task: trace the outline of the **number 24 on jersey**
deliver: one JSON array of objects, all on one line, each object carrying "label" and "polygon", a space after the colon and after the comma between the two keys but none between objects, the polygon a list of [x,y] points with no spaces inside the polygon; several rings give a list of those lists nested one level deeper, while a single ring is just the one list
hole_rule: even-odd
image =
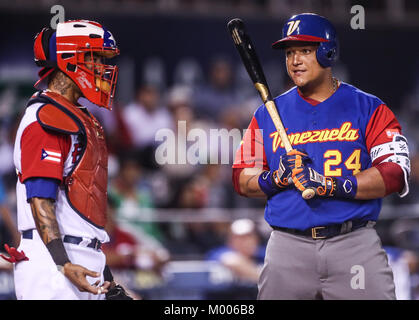
[{"label": "number 24 on jersey", "polygon": [[[340,165],[343,161],[342,157],[342,153],[338,150],[328,150],[324,153],[324,157],[326,160],[324,163],[324,176],[342,176],[342,168],[333,168]],[[344,162],[345,167],[349,170],[352,170],[352,174],[355,175],[361,171],[361,161],[360,163],[361,149],[355,149],[349,157]]]}]

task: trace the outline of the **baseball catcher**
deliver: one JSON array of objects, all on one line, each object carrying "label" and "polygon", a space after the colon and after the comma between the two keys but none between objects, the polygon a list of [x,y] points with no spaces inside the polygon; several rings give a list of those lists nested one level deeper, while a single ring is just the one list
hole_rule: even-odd
[{"label": "baseball catcher", "polygon": [[110,31],[96,21],[75,20],[57,24],[57,30],[45,28],[35,37],[34,48],[35,62],[41,69],[36,87],[44,83],[48,89],[38,91],[30,98],[17,132],[14,150],[14,163],[18,174],[17,193],[18,228],[22,236],[19,248],[7,248],[14,266],[14,280],[17,299],[102,299],[115,297],[116,284],[109,277],[106,282],[104,276],[106,259],[100,245],[110,240],[105,230],[107,199],[107,150],[103,128],[87,108],[78,103],[78,99],[83,97],[100,107],[111,109],[118,71],[116,66],[105,63],[105,59],[110,59],[119,54],[116,42]]}]

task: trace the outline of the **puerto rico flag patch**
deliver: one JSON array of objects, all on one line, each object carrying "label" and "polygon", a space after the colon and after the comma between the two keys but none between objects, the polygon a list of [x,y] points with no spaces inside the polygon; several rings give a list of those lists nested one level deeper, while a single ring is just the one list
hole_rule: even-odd
[{"label": "puerto rico flag patch", "polygon": [[43,148],[42,151],[41,160],[50,162],[57,163],[59,164],[61,161],[61,154],[60,152],[56,150]]}]

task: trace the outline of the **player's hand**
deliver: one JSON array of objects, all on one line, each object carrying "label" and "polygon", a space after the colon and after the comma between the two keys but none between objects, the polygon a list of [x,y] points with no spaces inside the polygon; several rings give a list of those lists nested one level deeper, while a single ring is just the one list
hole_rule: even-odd
[{"label": "player's hand", "polygon": [[88,276],[96,278],[101,277],[99,273],[87,269],[79,265],[68,262],[64,265],[63,270],[64,275],[77,287],[80,292],[88,292],[94,294],[100,294],[107,293],[110,285],[110,281],[105,281],[102,286],[98,286],[100,282],[99,280],[92,284],[87,281],[86,276]]},{"label": "player's hand", "polygon": [[25,261],[29,260],[26,256],[23,250],[19,252],[16,248],[12,247],[9,247],[6,243],[4,246],[6,250],[10,257],[8,257],[2,254],[0,254],[1,257],[7,261],[11,263],[16,263],[20,261]]},{"label": "player's hand", "polygon": [[322,175],[309,166],[301,166],[296,168],[292,172],[292,179],[296,188],[302,192],[307,189],[313,189],[316,196],[324,196],[331,197],[335,195],[336,187],[336,181],[331,177],[326,177]]},{"label": "player's hand", "polygon": [[310,159],[305,151],[301,149],[293,149],[280,157],[279,166],[278,170],[274,171],[272,175],[272,178],[275,184],[280,188],[287,188],[292,181],[291,176],[292,178],[292,170],[297,167],[302,167],[311,160]]}]

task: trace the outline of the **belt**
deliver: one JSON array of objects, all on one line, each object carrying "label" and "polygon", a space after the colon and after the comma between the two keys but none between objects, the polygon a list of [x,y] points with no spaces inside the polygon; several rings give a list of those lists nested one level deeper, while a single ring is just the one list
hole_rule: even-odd
[{"label": "belt", "polygon": [[351,221],[347,221],[341,224],[337,224],[325,226],[319,226],[303,230],[287,228],[283,227],[271,226],[274,230],[278,230],[296,235],[311,237],[313,239],[324,239],[331,238],[338,235],[348,233],[363,227],[367,226],[370,222],[374,224],[376,223],[373,221],[357,220],[353,220]]},{"label": "belt", "polygon": [[[96,250],[100,250],[102,243],[96,238],[92,239],[88,239],[90,240],[87,244],[82,237],[73,236],[69,235],[64,235],[63,240],[64,243],[68,243],[85,246]],[[22,231],[22,237],[25,239],[33,239],[33,233],[34,229],[28,229],[30,230],[26,230]]]}]

